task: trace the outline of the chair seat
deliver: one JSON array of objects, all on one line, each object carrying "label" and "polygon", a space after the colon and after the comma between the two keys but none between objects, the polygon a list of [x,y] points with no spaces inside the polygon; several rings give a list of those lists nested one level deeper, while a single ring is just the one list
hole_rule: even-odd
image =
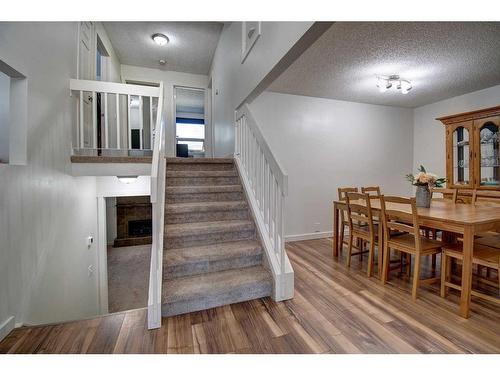
[{"label": "chair seat", "polygon": [[[406,233],[407,234],[400,235],[396,237],[391,238],[388,242],[389,247],[394,246],[398,247],[405,248],[414,252],[415,250],[415,238],[412,234]],[[424,236],[420,238],[421,243],[421,247],[422,253],[431,254],[440,252],[443,243],[439,241],[425,238]]]},{"label": "chair seat", "polygon": [[[498,269],[500,264],[500,249],[487,246],[475,243],[473,251],[473,263],[483,265],[489,267]],[[449,244],[443,245],[443,250],[447,255],[457,259],[463,259],[463,243],[458,243],[456,244]]]},{"label": "chair seat", "polygon": [[475,240],[475,244],[485,245],[486,246],[498,249],[500,249],[500,233],[490,233]]}]

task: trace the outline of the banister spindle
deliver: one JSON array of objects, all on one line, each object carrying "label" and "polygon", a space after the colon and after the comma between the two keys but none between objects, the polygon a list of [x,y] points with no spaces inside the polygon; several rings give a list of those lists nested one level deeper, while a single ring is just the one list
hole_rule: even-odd
[{"label": "banister spindle", "polygon": [[103,93],[104,95],[104,120],[105,140],[105,148],[109,148],[109,140],[108,121],[108,93]]},{"label": "banister spindle", "polygon": [[127,130],[128,148],[129,150],[132,149],[132,141],[130,131],[131,133],[131,122],[130,124],[131,108],[130,102],[131,98],[129,93],[127,96],[127,111],[128,115],[127,122]]},{"label": "banister spindle", "polygon": [[94,90],[92,93],[92,116],[93,136],[93,148],[96,150],[98,146],[97,141],[97,106],[96,93]]},{"label": "banister spindle", "polygon": [[116,93],[116,145],[117,149],[121,149],[120,128],[120,94],[118,93]]},{"label": "banister spindle", "polygon": [[139,98],[139,147],[142,151],[143,147],[143,130],[144,126],[143,121],[143,97],[141,96],[137,97]]},{"label": "banister spindle", "polygon": [[80,140],[79,138],[80,144],[80,148],[84,149],[84,106],[83,95],[84,95],[83,91],[80,91],[79,104],[79,128]]},{"label": "banister spindle", "polygon": [[154,137],[153,139],[154,130],[153,107],[153,98],[151,95],[149,100],[150,106],[150,118],[149,122],[150,136],[150,149],[152,150],[154,146],[153,145]]},{"label": "banister spindle", "polygon": [[274,225],[275,223],[274,232],[274,242],[275,250],[278,254],[280,252],[279,245],[279,239],[278,235],[279,221],[278,200],[279,196],[278,195],[278,184],[276,180],[273,181],[274,189]]}]

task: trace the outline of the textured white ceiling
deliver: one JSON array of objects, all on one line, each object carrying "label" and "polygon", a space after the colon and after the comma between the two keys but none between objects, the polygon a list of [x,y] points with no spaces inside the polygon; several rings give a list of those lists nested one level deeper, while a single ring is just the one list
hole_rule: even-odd
[{"label": "textured white ceiling", "polygon": [[[103,22],[105,29],[122,64],[148,67],[197,74],[208,74],[213,57],[223,25],[219,22]],[[164,33],[171,41],[165,46],[158,46],[150,37],[155,33]],[[159,65],[160,59],[166,59],[166,65]]]},{"label": "textured white ceiling", "polygon": [[[416,107],[466,93],[500,84],[500,23],[426,22],[337,22],[328,30],[307,50],[269,87],[270,91],[375,104],[409,107]],[[397,74],[413,83],[413,89],[407,96],[393,90],[383,93],[377,91],[375,78],[376,74],[383,75]]]}]

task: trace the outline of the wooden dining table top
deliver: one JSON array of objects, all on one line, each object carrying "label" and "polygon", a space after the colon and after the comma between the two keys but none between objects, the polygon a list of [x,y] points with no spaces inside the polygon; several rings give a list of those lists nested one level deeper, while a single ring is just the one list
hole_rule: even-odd
[{"label": "wooden dining table top", "polygon": [[[459,224],[484,224],[500,222],[500,205],[478,205],[455,203],[445,200],[433,200],[429,208],[418,207],[417,210],[419,218],[425,218],[443,221],[444,222]],[[387,209],[411,213],[411,208],[409,205],[387,202],[386,205]],[[381,201],[375,197],[370,200],[371,208],[375,210],[381,210]],[[350,201],[360,205],[366,204],[364,200]],[[346,201],[334,201],[341,204],[346,204]]]}]

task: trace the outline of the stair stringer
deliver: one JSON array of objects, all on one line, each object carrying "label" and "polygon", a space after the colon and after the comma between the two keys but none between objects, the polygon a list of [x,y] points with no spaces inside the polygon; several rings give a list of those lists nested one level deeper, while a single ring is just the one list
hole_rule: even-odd
[{"label": "stair stringer", "polygon": [[273,250],[273,247],[269,238],[263,235],[265,232],[265,225],[264,220],[260,212],[258,203],[253,193],[251,185],[238,158],[234,158],[234,162],[243,187],[243,191],[247,201],[252,218],[255,224],[256,233],[262,245],[264,255],[265,265],[271,272],[273,279],[273,293],[272,298],[276,301],[280,301],[292,299],[294,295],[294,271],[285,250],[285,270],[284,274],[281,273],[279,263]]}]

